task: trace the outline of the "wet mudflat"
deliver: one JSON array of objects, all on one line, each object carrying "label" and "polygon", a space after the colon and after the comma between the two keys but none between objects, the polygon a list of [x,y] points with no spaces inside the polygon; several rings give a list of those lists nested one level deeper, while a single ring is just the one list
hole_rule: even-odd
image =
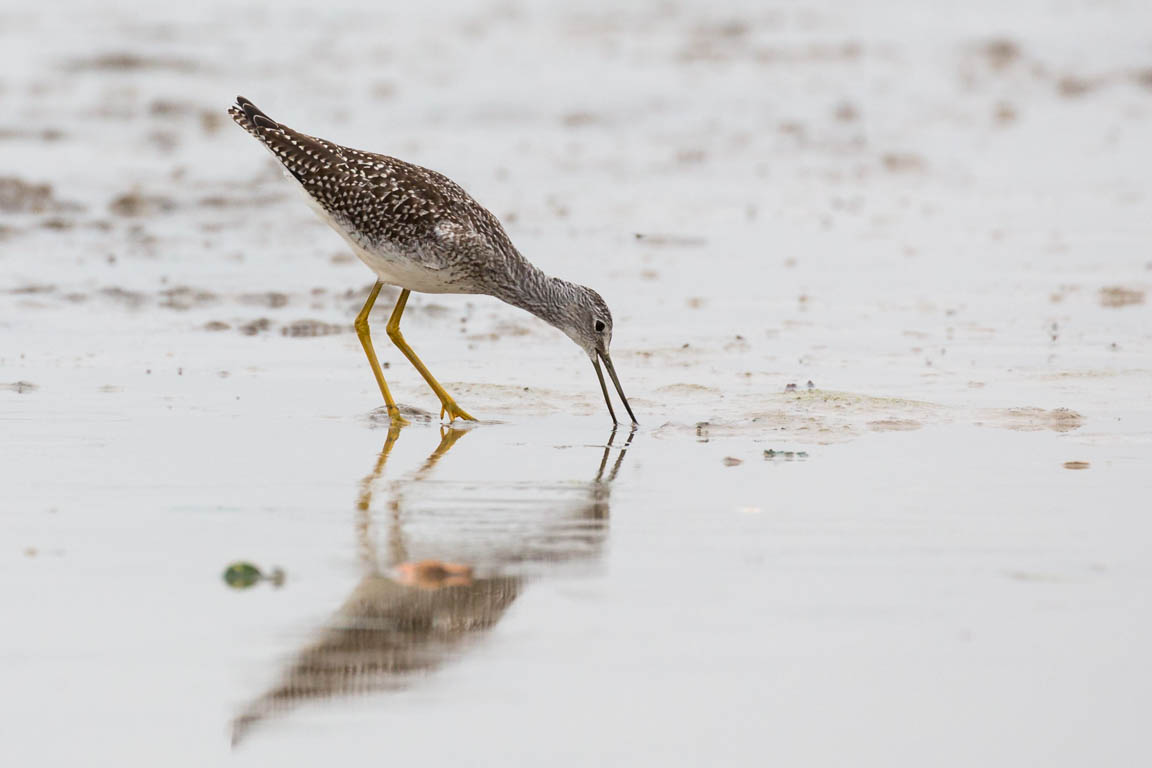
[{"label": "wet mudflat", "polygon": [[[205,23],[143,8],[2,10],[0,27],[0,600],[7,610],[0,646],[0,759],[19,765],[74,765],[100,755],[131,765],[295,765],[383,759],[430,764],[915,765],[1132,764],[1152,688],[1148,491],[1152,436],[1152,223],[1147,176],[1152,107],[1144,4],[917,10],[896,2],[834,11],[817,4],[662,4],[547,10],[479,2],[426,9],[209,6]],[[382,292],[373,327],[386,378],[414,424],[390,431],[351,325],[371,278],[223,111],[238,92],[297,129],[425,164],[452,175],[503,219],[514,242],[545,270],[598,288],[615,312],[613,356],[642,426],[611,430],[589,362],[558,332],[488,297],[413,296],[403,323],[408,340],[479,425],[442,430],[432,395],[382,333],[393,293]],[[253,25],[285,45],[250,45]]]}]

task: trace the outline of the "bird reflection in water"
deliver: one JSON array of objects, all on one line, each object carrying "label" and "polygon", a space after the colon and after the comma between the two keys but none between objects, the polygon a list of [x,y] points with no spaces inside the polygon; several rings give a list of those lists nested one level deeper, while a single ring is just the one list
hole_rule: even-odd
[{"label": "bird reflection in water", "polygon": [[[403,426],[393,425],[371,473],[362,482],[357,506],[356,533],[364,576],[318,637],[297,655],[274,687],[253,702],[233,721],[232,742],[236,746],[260,722],[309,701],[403,689],[456,656],[498,622],[524,586],[524,575],[501,573],[527,561],[551,561],[597,556],[607,532],[610,483],[614,480],[635,432],[629,434],[608,470],[616,432],[614,427],[604,448],[596,475],[575,508],[541,510],[547,516],[561,516],[542,525],[536,536],[526,535],[521,525],[512,525],[507,537],[516,543],[488,553],[481,569],[456,557],[412,559],[405,531],[405,494],[425,481],[438,462],[468,431],[442,428],[440,444],[414,473],[393,483],[388,503],[387,561],[382,563],[370,507],[374,491]],[[487,513],[482,504],[476,514]]]}]

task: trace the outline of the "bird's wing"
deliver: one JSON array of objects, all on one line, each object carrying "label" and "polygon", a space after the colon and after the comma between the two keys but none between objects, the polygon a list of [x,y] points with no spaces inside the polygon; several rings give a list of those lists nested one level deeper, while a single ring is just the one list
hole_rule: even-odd
[{"label": "bird's wing", "polygon": [[261,141],[331,218],[368,246],[385,243],[419,252],[430,267],[442,267],[435,249],[427,247],[429,239],[434,241],[436,224],[455,208],[458,197],[468,197],[458,186],[438,173],[386,156],[353,149],[300,133],[271,119],[247,99],[238,96],[237,103],[228,110],[235,122]]}]

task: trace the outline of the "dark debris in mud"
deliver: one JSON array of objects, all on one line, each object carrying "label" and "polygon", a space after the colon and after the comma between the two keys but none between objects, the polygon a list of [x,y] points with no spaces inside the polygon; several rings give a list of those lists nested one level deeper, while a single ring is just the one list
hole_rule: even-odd
[{"label": "dark debris in mud", "polygon": [[160,306],[164,308],[185,311],[200,306],[215,303],[219,300],[218,296],[212,292],[200,289],[196,289],[186,286],[178,286],[161,291]]},{"label": "dark debris in mud", "polygon": [[262,317],[246,322],[238,327],[241,333],[245,335],[253,336],[266,331],[271,327],[271,321],[267,318]]},{"label": "dark debris in mud", "polygon": [[240,303],[249,305],[258,306],[274,309],[286,306],[289,302],[289,297],[284,293],[273,291],[258,293],[248,293],[242,294],[239,298]]},{"label": "dark debris in mud", "polygon": [[0,129],[0,141],[15,140],[22,140],[46,142],[60,141],[67,136],[64,132],[54,128],[21,128],[5,127]]},{"label": "dark debris in mud", "polygon": [[805,451],[788,451],[771,449],[763,450],[763,458],[767,461],[789,461],[806,460],[810,455]]},{"label": "dark debris in mud", "polygon": [[108,52],[89,57],[73,59],[65,64],[66,69],[76,72],[117,72],[166,71],[184,73],[191,73],[199,68],[194,60],[172,57],[148,56],[127,52]]},{"label": "dark debris in mud", "polygon": [[334,324],[312,319],[301,319],[288,324],[281,328],[281,334],[288,337],[303,338],[324,336],[348,332],[352,330],[352,326],[348,324]]},{"label": "dark debris in mud", "polygon": [[44,182],[30,182],[14,176],[0,177],[0,212],[9,213],[34,213],[32,214],[71,212],[83,209],[79,204],[57,198],[52,184]]},{"label": "dark debris in mud", "polygon": [[1121,286],[1108,286],[1100,288],[1099,299],[1101,306],[1109,308],[1118,308],[1133,305],[1139,305],[1145,302],[1146,294],[1145,290]]},{"label": "dark debris in mud", "polygon": [[55,293],[58,289],[57,286],[49,284],[41,284],[32,283],[22,286],[10,289],[6,292],[16,295],[29,295]]},{"label": "dark debris in mud", "polygon": [[130,309],[136,309],[142,306],[146,300],[145,294],[120,287],[113,286],[101,289],[100,293],[103,297],[123,305]]},{"label": "dark debris in mud", "polygon": [[109,209],[112,213],[124,217],[145,217],[170,212],[176,209],[177,205],[173,199],[164,195],[148,194],[136,190],[119,195],[109,203]]}]

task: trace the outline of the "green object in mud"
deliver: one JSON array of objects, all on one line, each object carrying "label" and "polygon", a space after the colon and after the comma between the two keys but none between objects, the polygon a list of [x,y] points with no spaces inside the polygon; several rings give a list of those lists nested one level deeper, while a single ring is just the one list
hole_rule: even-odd
[{"label": "green object in mud", "polygon": [[226,570],[223,575],[224,581],[231,587],[237,589],[243,589],[251,587],[263,579],[263,575],[257,567],[249,563],[242,562],[231,564]]}]

